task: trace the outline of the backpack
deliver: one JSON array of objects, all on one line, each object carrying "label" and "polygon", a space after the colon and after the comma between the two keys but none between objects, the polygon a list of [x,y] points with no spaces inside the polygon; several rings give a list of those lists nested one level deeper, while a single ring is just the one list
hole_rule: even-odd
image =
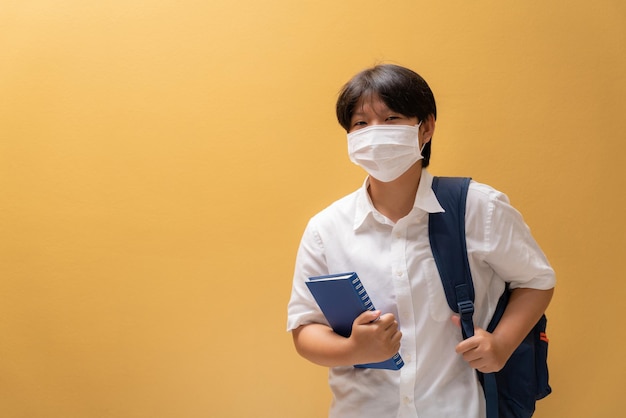
[{"label": "backpack", "polygon": [[[430,213],[429,218],[429,237],[432,251],[442,282],[448,304],[453,311],[460,314],[463,339],[473,336],[474,289],[467,254],[465,234],[465,208],[467,194],[471,178],[449,177],[434,177],[432,188],[445,213]],[[479,380],[483,386],[486,400],[487,418],[529,418],[534,413],[536,400],[542,399],[551,393],[548,378],[547,356],[548,340],[545,333],[547,320],[544,314],[539,321],[511,356],[503,368],[499,372],[483,374],[477,371]],[[495,313],[486,331],[492,332],[498,323],[506,307],[511,292],[507,284],[506,288],[497,305]]]}]

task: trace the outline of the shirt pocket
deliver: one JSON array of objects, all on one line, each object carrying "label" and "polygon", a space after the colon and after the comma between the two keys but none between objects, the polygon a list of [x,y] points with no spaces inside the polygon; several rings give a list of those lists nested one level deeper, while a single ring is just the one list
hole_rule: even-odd
[{"label": "shirt pocket", "polygon": [[431,318],[439,322],[450,320],[451,316],[455,314],[450,308],[447,302],[442,282],[437,268],[434,259],[431,259],[424,263],[426,275],[425,273],[427,286],[429,310]]}]

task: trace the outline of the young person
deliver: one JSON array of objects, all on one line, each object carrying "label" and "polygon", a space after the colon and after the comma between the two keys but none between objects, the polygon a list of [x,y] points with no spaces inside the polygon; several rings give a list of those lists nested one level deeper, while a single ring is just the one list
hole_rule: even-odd
[{"label": "young person", "polygon": [[[510,204],[507,197],[489,186],[472,181],[468,194],[465,219],[468,254],[475,290],[475,336],[463,341],[456,316],[448,306],[428,239],[428,214],[443,211],[431,188],[432,176],[426,169],[429,163],[436,116],[435,97],[426,82],[412,70],[394,65],[379,65],[360,72],[345,85],[337,101],[337,115],[340,125],[347,131],[349,158],[368,172],[368,176],[360,189],[337,201],[313,217],[305,229],[297,256],[291,297],[288,307],[288,327],[298,353],[312,362],[330,368],[329,381],[333,396],[329,417],[367,417],[472,418],[485,416],[484,396],[475,371],[490,372],[499,370],[546,309],[551,299],[555,282],[554,272],[520,215]],[[356,271],[378,310],[365,312],[354,321],[350,338],[345,338],[333,332],[305,284],[310,276]],[[514,289],[505,314],[493,334],[485,331],[506,283]],[[399,351],[406,365],[398,371],[356,368],[352,365],[386,360]]]}]

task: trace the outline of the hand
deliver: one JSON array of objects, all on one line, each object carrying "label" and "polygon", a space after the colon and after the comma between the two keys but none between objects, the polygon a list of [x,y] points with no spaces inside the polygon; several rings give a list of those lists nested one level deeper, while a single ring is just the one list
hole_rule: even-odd
[{"label": "hand", "polygon": [[[475,327],[474,336],[464,340],[456,346],[456,352],[462,355],[464,360],[473,368],[481,372],[486,373],[496,372],[502,369],[511,354],[501,343],[496,336],[479,327]],[[460,328],[460,318],[454,315],[451,320]]]},{"label": "hand", "polygon": [[353,347],[353,351],[355,358],[355,364],[359,364],[384,361],[390,358],[399,351],[402,334],[398,329],[398,323],[395,319],[394,315],[389,313],[380,316],[380,311],[366,311],[354,320],[351,335],[349,338]]}]

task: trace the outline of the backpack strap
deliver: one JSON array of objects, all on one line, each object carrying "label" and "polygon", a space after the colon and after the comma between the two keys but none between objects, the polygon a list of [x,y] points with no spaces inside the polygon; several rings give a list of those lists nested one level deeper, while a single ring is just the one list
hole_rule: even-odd
[{"label": "backpack strap", "polygon": [[[466,200],[471,178],[451,177],[433,177],[432,188],[439,202],[444,209],[445,213],[430,213],[429,218],[429,236],[431,248],[442,282],[448,304],[452,310],[460,315],[463,338],[468,338],[474,335],[473,315],[474,311],[474,290],[467,252],[465,228],[465,218]],[[487,418],[498,418],[498,391],[494,373],[483,374],[478,372],[482,380],[486,400]]]},{"label": "backpack strap", "polygon": [[468,261],[465,234],[465,211],[467,194],[471,178],[451,177],[433,177],[432,188],[439,202],[444,209],[445,213],[430,213],[429,218],[429,238],[432,251],[442,282],[448,304],[453,311],[460,314],[463,334],[464,339],[474,335],[473,315],[474,309],[474,288]]}]

